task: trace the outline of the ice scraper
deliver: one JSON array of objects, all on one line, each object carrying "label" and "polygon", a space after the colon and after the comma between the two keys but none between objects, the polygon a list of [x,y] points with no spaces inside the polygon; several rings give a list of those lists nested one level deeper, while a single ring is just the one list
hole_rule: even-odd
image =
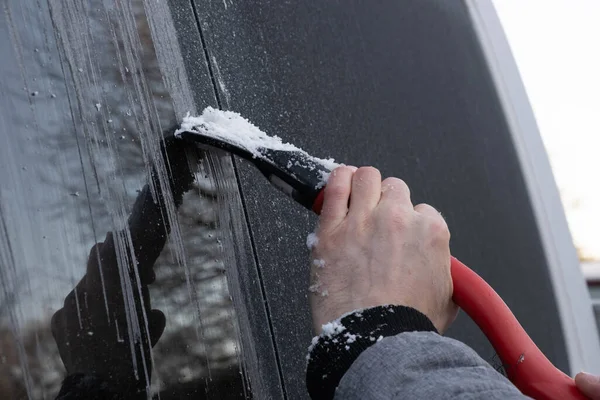
[{"label": "ice scraper", "polygon": [[[184,140],[228,151],[251,162],[277,187],[305,207],[319,214],[323,203],[323,191],[330,173],[338,165],[331,159],[322,159],[311,156],[303,150],[276,137],[267,135],[237,113],[217,110],[209,107],[198,117],[186,117],[175,135]],[[537,399],[586,399],[576,387],[573,379],[559,370],[548,360],[531,339],[508,307],[496,292],[478,275],[453,256],[451,262],[451,272],[454,286],[453,301],[465,311],[484,333],[494,348],[502,362],[508,377],[524,394]]]}]

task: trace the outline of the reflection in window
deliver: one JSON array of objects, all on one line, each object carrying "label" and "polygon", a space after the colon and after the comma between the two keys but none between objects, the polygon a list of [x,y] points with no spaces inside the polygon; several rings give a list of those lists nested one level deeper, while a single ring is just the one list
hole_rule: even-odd
[{"label": "reflection in window", "polygon": [[27,2],[10,0],[3,9],[0,30],[0,87],[0,244],[0,398],[54,399],[66,374],[91,374],[114,383],[116,387],[147,387],[161,398],[250,398],[247,379],[242,371],[236,321],[225,273],[223,244],[220,239],[217,189],[203,166],[205,155],[198,150],[183,149],[175,140],[161,140],[177,123],[169,94],[163,85],[142,0],[81,2],[62,0]]}]

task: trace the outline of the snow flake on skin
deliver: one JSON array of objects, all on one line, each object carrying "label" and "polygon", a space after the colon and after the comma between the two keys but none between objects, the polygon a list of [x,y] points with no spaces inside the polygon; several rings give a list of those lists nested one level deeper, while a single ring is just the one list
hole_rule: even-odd
[{"label": "snow flake on skin", "polygon": [[315,232],[308,234],[306,242],[308,249],[312,250],[313,248],[317,246],[319,242],[319,238],[317,236]]},{"label": "snow flake on skin", "polygon": [[314,293],[318,293],[321,285],[322,284],[318,282],[318,283],[313,284],[308,288],[309,292]]},{"label": "snow flake on skin", "polygon": [[322,283],[319,280],[320,277],[318,273],[315,273],[315,280],[316,282],[309,286],[308,291],[312,293],[319,294],[323,297],[327,297],[329,294],[328,290],[326,289],[320,292],[320,288],[322,287]]},{"label": "snow flake on skin", "polygon": [[324,268],[325,266],[325,261],[322,259],[314,259],[312,263],[312,264],[318,268]]}]

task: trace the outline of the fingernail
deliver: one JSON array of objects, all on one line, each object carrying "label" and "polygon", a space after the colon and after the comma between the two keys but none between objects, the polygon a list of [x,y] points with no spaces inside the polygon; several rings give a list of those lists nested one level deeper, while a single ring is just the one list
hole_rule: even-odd
[{"label": "fingernail", "polygon": [[600,384],[600,377],[586,372],[581,372],[580,374],[581,378],[579,378],[589,384],[596,385]]}]

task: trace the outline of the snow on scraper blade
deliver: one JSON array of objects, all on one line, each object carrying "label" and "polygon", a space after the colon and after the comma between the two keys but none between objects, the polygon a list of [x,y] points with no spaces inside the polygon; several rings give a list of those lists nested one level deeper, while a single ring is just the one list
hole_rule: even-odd
[{"label": "snow on scraper blade", "polygon": [[340,165],[332,159],[323,159],[311,156],[305,151],[289,143],[285,143],[277,136],[270,136],[237,113],[229,111],[222,111],[208,106],[199,117],[185,116],[180,128],[175,132],[175,136],[185,140],[225,150],[251,162],[277,187],[309,209],[313,209],[313,203],[326,183],[332,170]]}]

